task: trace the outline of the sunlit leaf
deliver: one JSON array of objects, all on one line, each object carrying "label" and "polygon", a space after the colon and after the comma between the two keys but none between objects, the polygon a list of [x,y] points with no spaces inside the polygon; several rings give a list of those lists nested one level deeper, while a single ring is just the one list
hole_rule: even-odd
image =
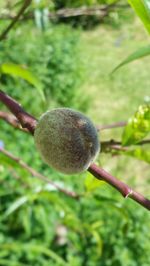
[{"label": "sunlit leaf", "polygon": [[26,266],[26,264],[22,263],[19,262],[15,260],[11,261],[10,259],[0,259],[0,265],[7,266]]},{"label": "sunlit leaf", "polygon": [[0,69],[1,73],[8,74],[12,76],[16,76],[21,78],[29,82],[29,83],[37,88],[43,100],[45,99],[44,94],[42,89],[42,85],[38,78],[30,71],[26,68],[20,65],[9,63],[3,63],[2,65],[1,63]]},{"label": "sunlit leaf", "polygon": [[131,54],[117,66],[116,66],[112,72],[113,73],[121,67],[131,62],[146,56],[150,55],[150,45],[149,45],[145,47],[143,47],[139,49],[133,53]]},{"label": "sunlit leaf", "polygon": [[95,230],[94,230],[91,232],[96,242],[97,246],[97,251],[100,257],[102,254],[103,242],[101,236],[100,238],[100,234]]},{"label": "sunlit leaf", "polygon": [[0,244],[0,248],[1,252],[3,250],[15,251],[16,252],[20,250],[24,251],[29,252],[29,251],[36,254],[43,254],[50,258],[51,258],[55,261],[60,265],[65,266],[67,266],[67,263],[58,255],[53,251],[52,250],[47,248],[42,245],[37,245],[33,243],[33,244],[31,243],[27,244],[27,243],[20,245],[19,241],[18,243],[12,242],[13,243]]},{"label": "sunlit leaf", "polygon": [[125,154],[136,158],[140,160],[144,161],[148,163],[150,163],[150,150],[138,147],[139,148],[134,148],[136,149],[132,150],[125,152]]},{"label": "sunlit leaf", "polygon": [[5,216],[7,216],[14,212],[15,211],[21,206],[27,202],[28,198],[27,196],[23,196],[21,197],[11,204],[5,213]]},{"label": "sunlit leaf", "polygon": [[103,225],[103,221],[101,220],[97,220],[99,221],[95,221],[91,226],[90,224],[91,228],[96,229],[102,226]]},{"label": "sunlit leaf", "polygon": [[38,254],[41,253],[42,253],[47,256],[51,258],[55,261],[61,266],[61,265],[64,266],[69,266],[63,259],[52,250],[47,248],[42,245],[30,245],[29,243],[28,248],[29,250]]},{"label": "sunlit leaf", "polygon": [[101,181],[95,178],[95,176],[94,178],[92,174],[88,172],[84,182],[85,187],[88,192],[91,191],[92,191],[104,184],[106,183],[103,181]]},{"label": "sunlit leaf", "polygon": [[12,160],[12,159],[5,156],[3,156],[3,153],[2,155],[0,151],[0,160],[1,164],[2,164],[9,167],[14,166],[12,167],[17,167],[20,165],[16,164],[18,163]]},{"label": "sunlit leaf", "polygon": [[122,139],[122,144],[125,145],[130,145],[138,143],[140,141],[150,133],[150,105],[142,105],[144,106],[140,106],[138,110],[132,118],[130,118],[127,125],[124,129]]},{"label": "sunlit leaf", "polygon": [[128,0],[129,3],[135,11],[142,21],[143,22],[145,27],[148,31],[150,34],[150,2],[147,0]]},{"label": "sunlit leaf", "polygon": [[98,201],[98,206],[99,204],[104,205],[102,204],[107,203],[107,207],[108,205],[110,209],[110,207],[112,208],[118,212],[119,212],[126,222],[128,221],[128,215],[125,208],[123,206],[121,202],[119,202],[113,198],[105,197],[100,195],[96,195],[93,197],[97,200],[95,201]]}]

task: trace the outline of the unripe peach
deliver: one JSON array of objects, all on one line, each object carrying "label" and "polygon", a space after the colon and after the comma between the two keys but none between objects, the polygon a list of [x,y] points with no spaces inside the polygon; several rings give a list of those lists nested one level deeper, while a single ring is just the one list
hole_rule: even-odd
[{"label": "unripe peach", "polygon": [[34,135],[35,141],[36,146],[42,157],[45,162],[50,166],[63,173],[68,174],[72,174],[81,172],[87,169],[92,162],[96,157],[97,154],[99,153],[100,147],[97,131],[90,119],[81,113],[77,111],[67,108],[58,108],[49,111],[43,114],[39,120],[36,127]]}]

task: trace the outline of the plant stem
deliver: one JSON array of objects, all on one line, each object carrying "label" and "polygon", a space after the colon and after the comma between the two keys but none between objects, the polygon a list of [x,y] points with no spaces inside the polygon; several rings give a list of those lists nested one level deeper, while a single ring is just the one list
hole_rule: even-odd
[{"label": "plant stem", "polygon": [[18,120],[19,121],[23,128],[27,128],[33,136],[34,133],[34,130],[36,126],[37,120],[32,116],[23,110],[23,109],[19,103],[17,103],[17,102],[2,91],[0,89],[0,101],[4,103],[8,108],[15,116]]},{"label": "plant stem", "polygon": [[144,196],[137,192],[136,192],[126,184],[121,181],[107,172],[103,169],[94,164],[93,164],[89,167],[88,171],[93,174],[96,178],[100,180],[104,180],[106,182],[110,185],[117,189],[122,195],[122,196],[126,198],[130,197],[131,198],[138,203],[147,209],[150,210],[150,200],[146,199]]},{"label": "plant stem", "polygon": [[122,121],[118,122],[106,125],[97,125],[96,127],[98,131],[110,129],[115,128],[123,127],[127,125],[127,122],[125,121]]},{"label": "plant stem", "polygon": [[76,193],[60,187],[60,186],[55,183],[48,178],[38,172],[32,168],[20,159],[14,156],[14,155],[2,148],[0,148],[0,152],[2,153],[9,158],[14,161],[23,168],[27,170],[33,177],[36,177],[41,180],[52,185],[54,187],[59,191],[65,194],[70,197],[78,199],[79,197]]},{"label": "plant stem", "polygon": [[31,4],[32,0],[26,0],[16,16],[14,18],[12,21],[5,30],[1,33],[0,37],[0,41],[1,41],[6,38],[6,37],[8,33],[16,23],[25,11],[30,4]]},{"label": "plant stem", "polygon": [[[88,171],[94,175],[97,179],[106,181],[108,184],[112,186],[122,194],[125,198],[129,197],[147,209],[150,210],[150,200],[147,199],[142,195],[136,192],[127,185],[115,177],[108,173],[103,169],[94,164],[93,164],[89,167]],[[27,128],[33,136],[36,124],[36,119],[32,116],[24,111],[20,104],[18,103],[13,99],[7,95],[2,91],[0,91],[0,101],[2,101],[17,118],[23,127]]]},{"label": "plant stem", "polygon": [[26,129],[24,127],[23,129],[20,123],[16,117],[10,113],[2,111],[0,111],[0,119],[2,119],[15,128],[25,132],[28,133],[30,132]]}]

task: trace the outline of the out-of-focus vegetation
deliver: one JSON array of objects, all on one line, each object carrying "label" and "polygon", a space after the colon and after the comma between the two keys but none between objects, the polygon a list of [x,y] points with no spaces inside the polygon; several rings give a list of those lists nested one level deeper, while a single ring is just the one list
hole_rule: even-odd
[{"label": "out-of-focus vegetation", "polygon": [[[130,12],[125,12],[125,9],[127,8],[128,4],[126,1],[122,0],[87,0],[81,1],[83,0],[75,1],[69,1],[71,0],[65,1],[61,1],[59,0],[57,1],[53,0],[52,3],[51,7],[51,11],[57,11],[61,9],[70,9],[77,8],[77,9],[81,8],[81,10],[85,8],[85,7],[89,8],[98,7],[102,7],[101,13],[100,11],[98,16],[90,14],[90,16],[86,15],[80,16],[72,16],[74,17],[63,16],[56,19],[55,22],[59,22],[68,23],[72,25],[74,27],[81,27],[85,29],[89,29],[96,25],[99,25],[99,23],[103,22],[117,26],[120,24],[123,17],[130,17]],[[116,8],[113,9],[113,5],[115,6],[120,5],[120,9]],[[119,24],[115,22],[118,17],[119,19]],[[121,6],[122,4],[125,8],[121,8],[123,7]],[[107,9],[108,5],[109,6],[111,7]],[[106,7],[105,11],[103,8]]]},{"label": "out-of-focus vegetation", "polygon": [[[84,69],[80,62],[81,61],[80,56],[79,33],[78,31],[74,31],[68,26],[62,26],[64,25],[56,26],[50,25],[48,30],[44,32],[38,30],[30,23],[27,25],[22,25],[16,32],[12,32],[9,37],[8,41],[1,43],[0,57],[3,63],[11,62],[29,68],[40,81],[42,84],[42,88],[46,96],[46,109],[51,105],[58,106],[67,106],[69,101],[70,106],[86,110],[86,105],[87,103],[86,96],[81,98],[82,93],[79,89],[83,79]],[[17,78],[2,75],[1,80],[3,87],[7,87],[13,96],[20,100],[21,100],[23,92],[27,85],[25,82]],[[35,115],[40,114],[42,103],[40,96],[35,102],[35,90],[30,85],[28,89],[30,92],[30,97],[25,99],[27,106],[31,100],[32,102],[31,111],[35,113]],[[39,101],[38,106],[38,111],[37,108],[37,101]]]},{"label": "out-of-focus vegetation", "polygon": [[[85,173],[80,175],[66,176],[56,172],[43,163],[35,149],[32,137],[13,128],[0,119],[0,145],[19,157],[31,166],[63,187],[80,193],[84,191],[85,195],[79,200],[72,199],[59,192],[50,185],[46,184],[32,176],[15,162],[0,153],[0,265],[20,266],[25,265],[48,266],[59,265],[78,266],[150,266],[150,237],[149,214],[146,210],[130,200],[122,199],[120,195],[107,185],[99,182],[99,187],[89,186],[90,174]],[[32,71],[42,84],[46,99],[45,103],[36,88],[20,78],[2,74],[0,80],[3,90],[18,100],[28,112],[38,117],[43,112],[50,108],[58,106],[66,106],[79,109],[87,113],[97,123],[102,124],[116,122],[120,120],[127,120],[144,100],[149,100],[149,63],[148,58],[119,70],[117,74],[111,77],[109,75],[114,66],[136,47],[146,44],[146,34],[129,10],[119,17],[117,13],[107,20],[107,24],[102,24],[89,31],[77,30],[66,24],[49,25],[45,31],[41,31],[33,22],[25,20],[9,33],[8,39],[0,43],[0,63],[10,63],[19,64]],[[102,155],[99,160],[102,166],[127,182],[148,196],[149,184],[149,169],[146,163],[123,156]],[[111,137],[120,137],[121,129],[106,131],[102,132],[101,137],[102,141]],[[65,7],[79,6],[79,1],[65,1]],[[101,1],[84,1],[86,5],[103,3]],[[55,1],[60,9],[63,1]],[[6,22],[1,21],[1,29],[5,27]],[[0,103],[0,110],[6,110],[4,106]]]}]

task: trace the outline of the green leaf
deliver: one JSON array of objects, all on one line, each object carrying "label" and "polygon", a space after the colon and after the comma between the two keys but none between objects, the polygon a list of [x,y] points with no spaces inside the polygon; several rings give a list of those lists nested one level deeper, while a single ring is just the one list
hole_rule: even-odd
[{"label": "green leaf", "polygon": [[142,105],[144,106],[140,106],[138,110],[132,118],[130,118],[127,125],[124,129],[122,139],[122,145],[130,145],[138,143],[140,141],[149,134],[150,130],[150,105]]},{"label": "green leaf", "polygon": [[2,65],[1,63],[0,69],[1,73],[8,74],[12,76],[16,76],[21,78],[25,80],[37,88],[43,100],[45,100],[45,97],[42,89],[42,85],[41,83],[35,75],[33,75],[33,73],[26,68],[20,65],[9,63],[3,63]]},{"label": "green leaf", "polygon": [[26,253],[32,252],[32,254],[39,254],[43,253],[46,256],[52,259],[58,263],[58,265],[66,266],[68,265],[66,261],[65,261],[58,255],[52,250],[49,248],[47,248],[42,245],[38,245],[30,243],[21,244],[18,242],[13,242],[11,243],[7,243],[1,244],[0,242],[0,250],[6,250],[18,252],[21,251],[28,252]]},{"label": "green leaf", "polygon": [[148,31],[150,34],[150,4],[148,0],[128,0],[128,1],[131,6],[135,11],[138,16],[139,16],[143,23],[145,27]]},{"label": "green leaf", "polygon": [[20,207],[25,204],[28,200],[28,197],[27,196],[23,196],[21,197],[11,204],[5,213],[5,216],[7,216],[11,214],[15,211]]},{"label": "green leaf", "polygon": [[108,197],[107,197],[100,195],[94,195],[94,197],[98,203],[97,207],[98,206],[101,204],[101,205],[105,204],[103,203],[106,202],[108,207],[112,209],[112,208],[118,212],[119,213],[120,213],[124,220],[124,221],[128,222],[128,214],[126,210],[123,206],[123,205],[119,200],[119,203],[116,199]]},{"label": "green leaf", "polygon": [[140,160],[144,161],[150,164],[150,150],[142,148],[138,148],[140,147],[136,148],[136,149],[125,152],[125,154],[136,158]]},{"label": "green leaf", "polygon": [[101,237],[99,233],[95,230],[94,230],[91,232],[96,242],[97,246],[97,252],[99,255],[100,257],[102,254],[103,242]]},{"label": "green leaf", "polygon": [[9,260],[11,259],[0,259],[0,265],[7,266],[27,266],[25,265],[27,264],[21,263],[15,260],[11,261]]},{"label": "green leaf", "polygon": [[87,177],[85,179],[84,183],[86,190],[87,191],[89,192],[94,190],[104,184],[106,183],[103,181],[101,181],[95,178],[95,176],[94,178],[92,174],[88,172]]},{"label": "green leaf", "polygon": [[115,67],[111,73],[112,74],[121,67],[131,62],[146,56],[150,55],[150,45],[149,45],[145,47],[143,47],[141,48],[136,51],[128,56],[125,60],[123,60],[120,64]]}]

